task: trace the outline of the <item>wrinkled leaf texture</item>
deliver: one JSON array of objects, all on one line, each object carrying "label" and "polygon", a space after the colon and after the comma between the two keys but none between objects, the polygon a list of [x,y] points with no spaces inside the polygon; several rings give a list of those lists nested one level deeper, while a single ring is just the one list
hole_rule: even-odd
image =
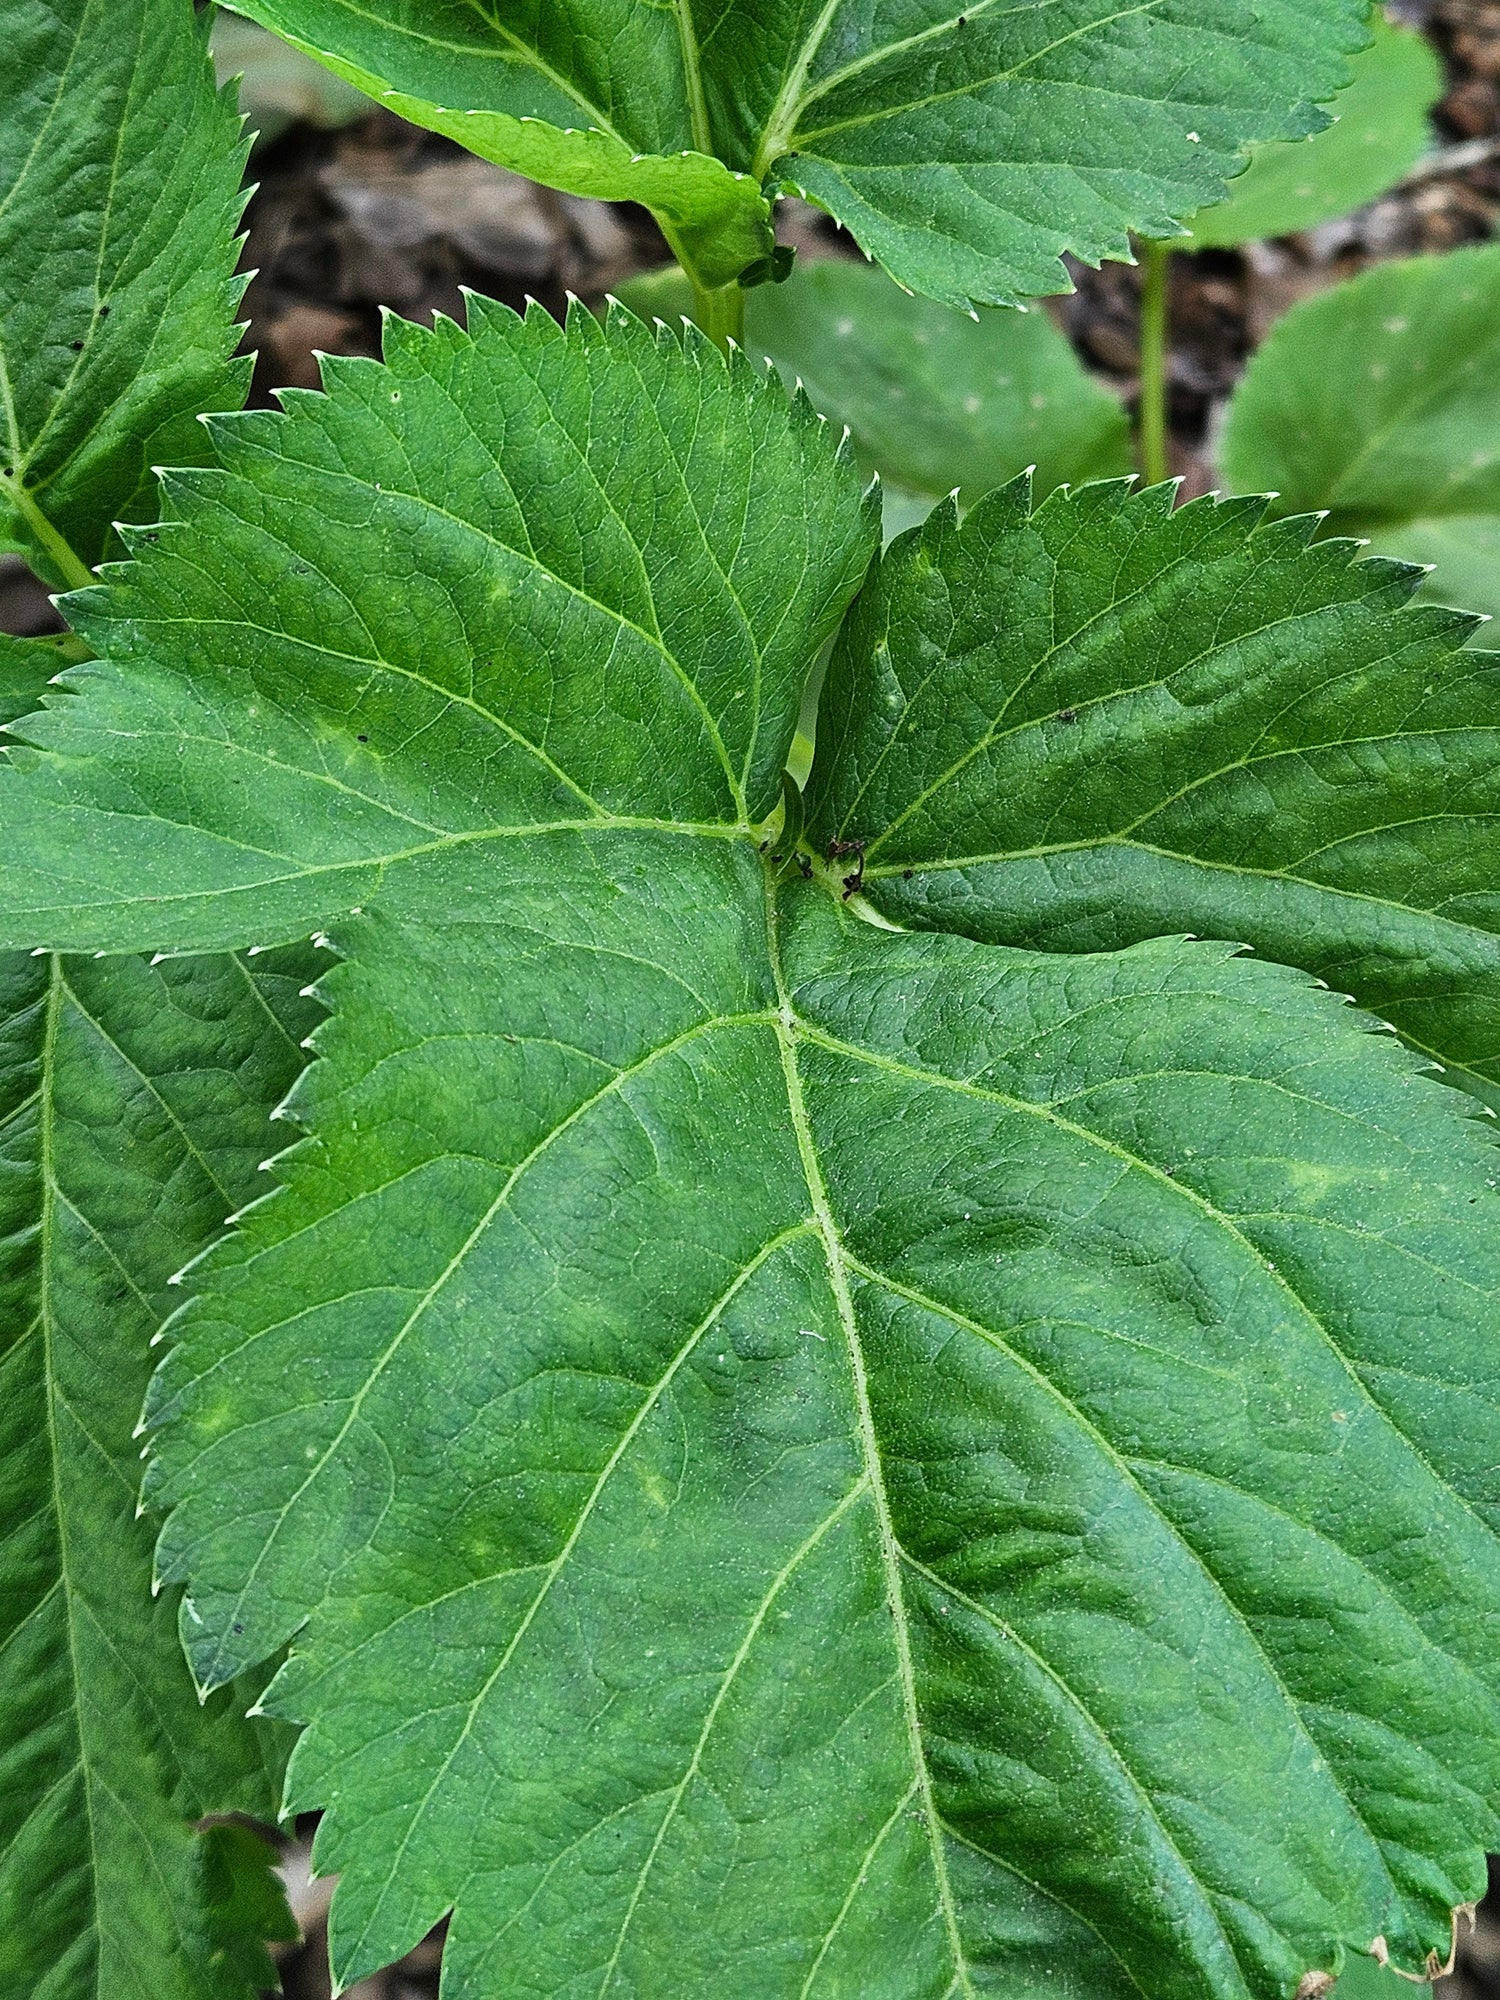
[{"label": "wrinkled leaf texture", "polygon": [[54,586],[77,585],[81,567],[121,551],[111,523],[153,515],[152,465],[197,462],[203,450],[196,413],[239,407],[248,388],[250,361],[231,359],[239,335],[232,319],[244,284],[234,276],[244,148],[232,94],[216,93],[206,47],[207,19],[195,21],[190,0],[11,0],[0,42],[0,423],[0,533]]},{"label": "wrinkled leaf texture", "polygon": [[[215,425],[218,466],[171,482],[171,523],[75,614],[107,663],[78,668],[0,788],[9,928],[81,949],[276,941],[320,920],[341,960],[320,984],[333,1013],[287,1109],[308,1135],[277,1164],[280,1185],[196,1271],[150,1399],[162,1575],[187,1582],[183,1631],[200,1680],[215,1685],[293,1642],[265,1706],[304,1727],[288,1778],[293,1807],[323,1806],[317,1865],[342,1871],[330,1937],[344,1981],[395,1957],[451,1906],[445,1985],[452,1996],[625,1996],[1281,1995],[1380,1936],[1409,1970],[1448,1950],[1451,1906],[1478,1895],[1499,1792],[1495,1148],[1458,1095],[1305,974],[1178,937],[1074,954],[881,928],[813,858],[789,880],[762,853],[807,668],[865,577],[877,526],[845,448],[773,379],[620,314],[555,323],[472,301],[470,331],[389,326],[386,362],[329,361],[328,392]],[[825,741],[824,823],[879,719],[889,775],[864,837],[915,838],[914,797],[1013,688],[1086,690],[1106,670],[1077,632],[1112,630],[1107,669],[1148,689],[1182,656],[1172,701],[1137,702],[1137,738],[1180,769],[1174,717],[1219,712],[1218,761],[1256,674],[1283,673],[1278,727],[1318,731],[1362,661],[1402,663],[1475,698],[1459,620],[1400,608],[1407,580],[1248,514],[1103,487],[1028,508],[1017,490],[894,545],[852,612]],[[1030,734],[1029,781],[1064,815],[1083,785],[1066,722]],[[1023,773],[997,769],[963,797],[1025,813]],[[902,680],[944,679],[931,744]],[[909,629],[884,610],[904,580],[927,608]]]},{"label": "wrinkled leaf texture", "polygon": [[1128,256],[1128,232],[1172,235],[1180,218],[1221,197],[1251,141],[1303,137],[1328,122],[1316,106],[1348,81],[1346,56],[1362,43],[1367,0],[1053,0],[876,0],[763,0],[753,6],[698,0],[642,8],[631,0],[575,0],[520,7],[438,0],[235,0],[236,9],[271,28],[410,118],[551,186],[648,205],[699,282],[719,287],[764,256],[771,240],[767,193],[798,192],[829,210],[904,287],[952,305],[997,304],[1068,287],[1058,258],[1068,250],[1089,261]]},{"label": "wrinkled leaf texture", "polygon": [[132,1432],[152,1367],[151,1338],[170,1300],[166,1280],[254,1192],[269,1106],[287,1089],[304,1060],[296,1044],[317,1013],[297,992],[306,974],[297,951],[271,958],[101,962],[10,954],[0,959],[0,1421],[5,1537],[0,1546],[0,1678],[5,1689],[4,1756],[0,1763],[0,1991],[47,2000],[228,2000],[271,1983],[260,1936],[285,1934],[286,1912],[268,1893],[269,1848],[239,1828],[192,1833],[202,1814],[238,1811],[273,1820],[278,1808],[280,1745],[238,1720],[252,1692],[228,1689],[201,1709],[178,1647],[176,1591],[151,1601],[151,1524],[138,1519],[139,1439]]},{"label": "wrinkled leaf texture", "polygon": [[893,547],[842,635],[829,671],[820,724],[829,752],[815,770],[812,818],[819,837],[862,845],[865,893],[891,920],[1033,949],[1105,951],[1176,928],[1239,939],[1353,993],[1485,1099],[1500,1102],[1500,906],[1494,894],[1499,696],[1495,655],[1460,648],[1477,622],[1469,615],[1428,605],[1395,616],[1421,574],[1406,564],[1352,561],[1349,541],[1309,543],[1310,518],[1255,526],[1265,501],[1197,502],[1174,511],[1169,487],[1135,494],[1119,482],[1052,497],[1033,511],[1021,484],[990,498],[958,525],[947,508]]}]

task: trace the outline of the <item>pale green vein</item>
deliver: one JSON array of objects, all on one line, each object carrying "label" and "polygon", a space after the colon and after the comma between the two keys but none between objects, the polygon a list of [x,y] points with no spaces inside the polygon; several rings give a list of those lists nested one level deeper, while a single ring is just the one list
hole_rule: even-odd
[{"label": "pale green vein", "polygon": [[673,1792],[657,1833],[643,1862],[619,1930],[615,1946],[599,1986],[597,2000],[604,2000],[611,1984],[646,1883],[686,1793],[697,1776],[715,1724],[732,1687],[750,1653],[773,1604],[795,1572],[859,1499],[870,1490],[870,1477],[867,1471],[797,1548],[771,1582],[751,1618],[741,1642],[727,1668],[706,1715],[686,1769]]}]

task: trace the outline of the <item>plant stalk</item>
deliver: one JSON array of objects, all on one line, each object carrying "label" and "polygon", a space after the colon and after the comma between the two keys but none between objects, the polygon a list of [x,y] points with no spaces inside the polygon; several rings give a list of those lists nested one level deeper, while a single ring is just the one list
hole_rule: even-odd
[{"label": "plant stalk", "polygon": [[96,580],[89,568],[76,554],[27,490],[22,480],[9,472],[0,475],[0,491],[30,529],[38,545],[44,550],[68,589],[88,588]]},{"label": "plant stalk", "polygon": [[1141,298],[1140,383],[1138,426],[1138,463],[1148,485],[1160,483],[1170,478],[1167,425],[1167,389],[1169,309],[1169,280],[1172,251],[1167,242],[1148,240],[1143,243],[1143,281]]},{"label": "plant stalk", "polygon": [[694,318],[697,325],[723,350],[731,340],[743,347],[744,335],[745,292],[737,283],[711,289],[702,288],[694,282]]}]

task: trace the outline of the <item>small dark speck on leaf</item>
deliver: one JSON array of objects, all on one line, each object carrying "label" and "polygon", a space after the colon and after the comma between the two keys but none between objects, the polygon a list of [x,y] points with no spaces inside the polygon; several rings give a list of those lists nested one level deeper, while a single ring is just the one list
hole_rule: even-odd
[{"label": "small dark speck on leaf", "polygon": [[239,1622],[235,1622],[232,1626],[233,1633],[237,1634],[242,1634],[244,1630],[243,1624]]},{"label": "small dark speck on leaf", "polygon": [[69,342],[70,349],[75,352],[81,352],[84,347],[84,341],[80,339],[75,339]]},{"label": "small dark speck on leaf", "polygon": [[909,880],[913,879],[915,870],[908,868],[902,870],[902,880]]},{"label": "small dark speck on leaf", "polygon": [[112,309],[110,305],[106,303],[100,306],[98,316],[101,318],[109,316]]},{"label": "small dark speck on leaf", "polygon": [[357,741],[362,744],[368,743],[369,739],[368,735],[362,733],[357,736]]},{"label": "small dark speck on leaf", "polygon": [[1077,710],[1069,708],[1058,711],[1057,720],[1062,723],[1069,724],[1077,721]]},{"label": "small dark speck on leaf", "polygon": [[1176,1170],[1174,1166],[1167,1165],[1162,1170],[1167,1177],[1174,1177]]}]

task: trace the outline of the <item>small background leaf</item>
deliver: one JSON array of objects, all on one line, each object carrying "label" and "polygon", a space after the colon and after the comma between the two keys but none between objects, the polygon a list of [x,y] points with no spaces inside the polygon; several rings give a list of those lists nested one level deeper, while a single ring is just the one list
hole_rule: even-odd
[{"label": "small background leaf", "polygon": [[1368,203],[1403,177],[1430,143],[1429,113],[1444,89],[1442,67],[1430,43],[1416,31],[1390,23],[1378,6],[1371,22],[1374,41],[1350,63],[1353,81],[1328,107],[1336,121],[1323,132],[1295,144],[1271,144],[1253,148],[1249,167],[1231,183],[1228,199],[1190,219],[1192,241],[1173,245],[1185,249],[1223,247],[1302,231]]},{"label": "small background leaf", "polygon": [[1225,477],[1241,491],[1274,491],[1280,514],[1329,510],[1325,533],[1369,536],[1375,552],[1440,566],[1423,590],[1430,599],[1500,615],[1500,245],[1486,245],[1436,257],[1387,264],[1295,308],[1279,323],[1255,357],[1229,408],[1222,449]]}]

